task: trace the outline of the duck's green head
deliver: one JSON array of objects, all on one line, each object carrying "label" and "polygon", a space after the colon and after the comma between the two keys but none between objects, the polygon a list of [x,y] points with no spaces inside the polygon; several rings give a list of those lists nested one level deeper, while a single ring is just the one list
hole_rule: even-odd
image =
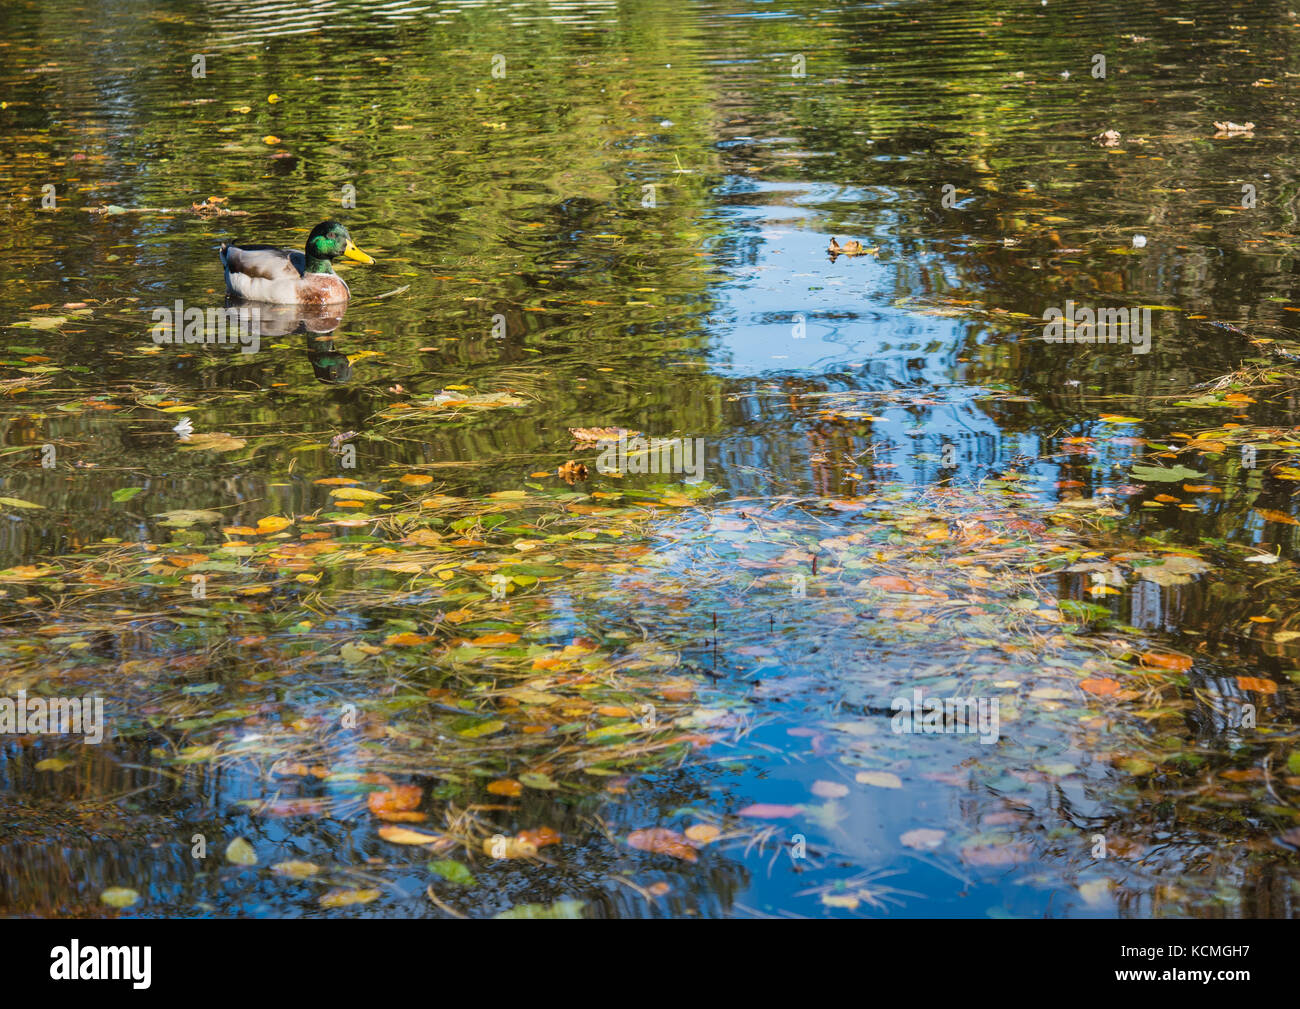
[{"label": "duck's green head", "polygon": [[307,263],[307,272],[332,272],[331,261],[340,258],[345,258],[366,264],[374,264],[374,259],[362,251],[353,243],[345,226],[335,221],[325,221],[316,226],[308,237],[305,248]]}]

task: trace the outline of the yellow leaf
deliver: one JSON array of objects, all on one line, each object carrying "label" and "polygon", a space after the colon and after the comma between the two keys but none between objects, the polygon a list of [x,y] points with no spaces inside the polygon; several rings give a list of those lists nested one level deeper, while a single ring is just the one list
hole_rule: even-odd
[{"label": "yellow leaf", "polygon": [[331,908],[347,906],[359,903],[367,903],[377,899],[381,894],[381,890],[374,888],[365,888],[352,890],[333,890],[319,897],[319,904],[323,907]]},{"label": "yellow leaf", "polygon": [[429,845],[448,846],[452,843],[446,836],[418,831],[406,827],[393,825],[386,825],[378,828],[378,833],[381,838],[392,843],[406,845]]},{"label": "yellow leaf", "polygon": [[902,781],[898,776],[890,772],[878,771],[860,771],[855,776],[856,783],[871,785],[876,787],[896,789],[902,788]]}]

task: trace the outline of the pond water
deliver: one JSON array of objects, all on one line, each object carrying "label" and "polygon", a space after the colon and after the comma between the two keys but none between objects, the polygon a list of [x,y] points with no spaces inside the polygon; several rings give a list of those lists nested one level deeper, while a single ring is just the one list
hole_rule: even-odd
[{"label": "pond water", "polygon": [[[1296,261],[1298,16],[1284,4],[1112,3],[521,2],[72,4],[12,3],[0,28],[5,266],[0,313],[0,698],[103,699],[103,741],[0,723],[0,906],[11,915],[336,916],[1292,917],[1300,903],[1300,620],[1295,526],[1300,525],[1300,306]],[[155,325],[170,310],[225,308],[220,241],[302,245],[313,225],[336,217],[377,263],[341,266],[353,300],[336,311],[266,310],[242,343],[166,342]],[[1124,309],[1107,342],[1045,340],[1046,311]],[[635,435],[678,441],[660,470],[610,447]],[[902,719],[899,702],[950,701],[939,722]]]}]

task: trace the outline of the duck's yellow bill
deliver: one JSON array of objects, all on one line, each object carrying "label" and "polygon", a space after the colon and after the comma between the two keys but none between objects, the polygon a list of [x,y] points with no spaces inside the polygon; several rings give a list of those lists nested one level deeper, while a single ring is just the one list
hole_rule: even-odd
[{"label": "duck's yellow bill", "polygon": [[376,261],[370,256],[361,250],[349,239],[346,244],[343,253],[345,258],[365,264],[372,264]]}]

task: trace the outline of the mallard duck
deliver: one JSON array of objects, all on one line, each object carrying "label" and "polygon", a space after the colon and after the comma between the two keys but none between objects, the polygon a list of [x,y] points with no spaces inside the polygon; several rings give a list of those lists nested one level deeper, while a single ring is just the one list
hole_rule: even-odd
[{"label": "mallard duck", "polygon": [[341,257],[367,264],[374,264],[374,259],[359,249],[352,241],[346,228],[336,221],[325,221],[315,227],[307,239],[304,252],[271,246],[222,243],[220,252],[228,293],[245,300],[284,304],[319,305],[347,302],[349,298],[349,287],[333,270],[332,261]]}]

